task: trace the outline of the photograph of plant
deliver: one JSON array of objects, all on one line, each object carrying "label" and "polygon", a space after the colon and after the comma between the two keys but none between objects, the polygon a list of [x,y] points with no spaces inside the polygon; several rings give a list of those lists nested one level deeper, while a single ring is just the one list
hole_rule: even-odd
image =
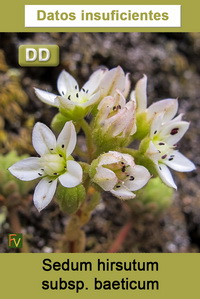
[{"label": "photograph of plant", "polygon": [[[1,33],[0,38],[0,106],[0,206],[1,252],[191,252],[199,252],[200,205],[198,195],[198,180],[199,102],[198,90],[200,67],[197,59],[200,53],[200,34],[128,33]],[[22,67],[18,65],[17,49],[20,44],[57,44],[60,49],[60,64],[56,67]],[[6,245],[8,233],[23,233],[23,247],[19,249],[11,249]]]}]

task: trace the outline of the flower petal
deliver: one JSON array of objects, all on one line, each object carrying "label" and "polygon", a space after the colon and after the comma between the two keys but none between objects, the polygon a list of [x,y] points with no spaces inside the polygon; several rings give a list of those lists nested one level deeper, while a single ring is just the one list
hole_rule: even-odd
[{"label": "flower petal", "polygon": [[43,102],[52,106],[58,107],[58,105],[55,101],[55,100],[57,96],[58,95],[56,95],[52,93],[47,92],[36,88],[34,88],[36,96]]},{"label": "flower petal", "polygon": [[63,145],[65,150],[66,148],[66,152],[67,158],[72,153],[75,147],[77,139],[76,134],[75,128],[72,122],[73,121],[68,121],[70,122],[66,122],[61,132],[58,137],[57,141],[57,145],[60,145],[63,149]]},{"label": "flower petal", "polygon": [[152,141],[150,141],[149,146],[146,152],[146,154],[150,160],[151,159],[156,165],[160,157],[160,155],[159,151],[156,147]]},{"label": "flower petal", "polygon": [[118,163],[120,158],[119,157],[117,154],[115,156],[115,152],[116,153],[118,152],[110,151],[107,153],[102,155],[99,161],[99,165],[98,163],[99,166],[112,164],[117,163]]},{"label": "flower petal", "polygon": [[45,177],[39,182],[35,189],[34,195],[33,196],[33,200],[34,204],[38,210],[39,212],[43,209],[49,204],[53,197],[55,193],[57,185],[57,179],[56,179],[51,182],[51,180],[49,177]]},{"label": "flower petal", "polygon": [[100,91],[97,92],[90,97],[89,100],[83,103],[81,103],[81,107],[82,106],[86,108],[87,107],[95,104],[99,101],[100,97]]},{"label": "flower petal", "polygon": [[150,136],[151,138],[158,133],[159,133],[163,120],[164,113],[162,112],[155,114],[154,118],[152,120],[150,132]]},{"label": "flower petal", "polygon": [[76,105],[78,104],[72,101],[67,99],[67,97],[60,96],[56,96],[58,97],[55,100],[55,101],[60,109],[61,108],[62,108],[66,110],[73,110]]},{"label": "flower petal", "polygon": [[77,82],[69,73],[64,70],[60,73],[60,74],[57,81],[57,88],[61,96],[64,96],[68,93],[73,91],[73,92],[77,89],[78,92],[79,90],[78,84]]},{"label": "flower petal", "polygon": [[156,165],[155,163],[155,166],[160,177],[164,183],[170,187],[173,187],[171,188],[177,189],[177,187],[172,176],[170,171],[166,165],[159,163],[161,164]]},{"label": "flower petal", "polygon": [[124,200],[133,199],[136,195],[132,192],[128,190],[123,186],[120,186],[120,188],[114,190],[114,189],[110,191],[113,195],[120,199]]},{"label": "flower petal", "polygon": [[41,173],[40,158],[34,157],[30,157],[17,162],[10,167],[9,168],[8,170],[15,176],[19,179],[24,181],[28,181],[33,180],[41,176],[38,174]]},{"label": "flower petal", "polygon": [[130,91],[131,83],[130,79],[130,75],[128,72],[125,77],[125,84],[124,91],[122,91],[124,97],[126,98],[128,95]]},{"label": "flower petal", "polygon": [[[146,185],[149,180],[151,176],[148,170],[143,166],[139,165],[135,165],[134,167],[129,170],[128,168],[128,171],[129,175],[130,175],[124,183],[127,188],[131,191],[135,191],[140,189],[144,186]],[[133,177],[134,179],[130,178]]]},{"label": "flower petal", "polygon": [[196,169],[195,165],[187,158],[179,152],[177,151],[173,151],[172,153],[174,157],[173,156],[173,161],[171,157],[170,161],[168,160],[165,161],[166,166],[167,165],[171,168],[177,171],[184,172],[192,171]]},{"label": "flower petal", "polygon": [[147,110],[147,116],[149,120],[153,118],[155,114],[155,113],[164,112],[163,121],[164,122],[170,121],[176,114],[178,109],[178,103],[177,99],[165,99],[152,104]]},{"label": "flower petal", "polygon": [[87,93],[91,95],[96,92],[97,88],[98,88],[101,81],[103,77],[107,72],[109,70],[105,69],[100,69],[96,71],[90,76],[89,80],[84,84],[84,85],[82,89],[84,89],[84,90],[89,92]]},{"label": "flower petal", "polygon": [[116,90],[117,89],[118,89],[123,92],[125,89],[125,84],[127,84],[126,81],[124,72],[120,66],[117,67],[112,69],[105,74],[100,84],[102,95],[104,97],[108,95],[112,96],[115,94]]},{"label": "flower petal", "polygon": [[[135,96],[137,103],[137,108],[136,108],[138,112],[144,112],[147,107],[147,77],[145,74],[142,79],[141,79],[136,83],[135,92]],[[132,96],[133,98],[133,93]]]},{"label": "flower petal", "polygon": [[113,189],[116,184],[118,180],[114,172],[113,171],[108,169],[101,166],[100,166],[96,168],[96,173],[94,177],[93,176],[93,181],[99,185],[102,189],[106,191],[111,191],[109,190]]},{"label": "flower petal", "polygon": [[34,127],[33,130],[32,139],[33,145],[37,153],[42,156],[43,155],[47,153],[51,152],[51,150],[55,149],[56,145],[56,139],[54,135],[50,129],[44,124],[39,122],[37,122]]},{"label": "flower petal", "polygon": [[164,124],[163,128],[160,132],[159,135],[164,141],[170,145],[175,145],[183,136],[188,129],[189,127],[189,123],[185,121],[175,122],[171,121],[173,122],[171,122]]},{"label": "flower petal", "polygon": [[61,184],[65,187],[71,188],[76,186],[80,184],[82,181],[82,176],[83,172],[81,166],[77,162],[70,160],[67,163],[67,172],[59,176],[59,180]]}]

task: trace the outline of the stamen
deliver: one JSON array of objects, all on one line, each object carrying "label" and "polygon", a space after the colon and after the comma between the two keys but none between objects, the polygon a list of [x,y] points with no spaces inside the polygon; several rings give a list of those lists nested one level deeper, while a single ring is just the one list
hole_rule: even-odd
[{"label": "stamen", "polygon": [[119,185],[117,186],[116,187],[116,188],[120,188],[120,185]]},{"label": "stamen", "polygon": [[79,96],[79,94],[77,92],[76,95],[77,99]]},{"label": "stamen", "polygon": [[59,174],[55,172],[56,173],[52,173],[55,175]]},{"label": "stamen", "polygon": [[166,154],[161,157],[163,159],[165,159],[167,156],[167,154]]},{"label": "stamen", "polygon": [[69,95],[68,98],[68,100],[71,100],[71,95]]},{"label": "stamen", "polygon": [[173,156],[172,158],[169,158],[168,161],[172,161],[173,160]]},{"label": "stamen", "polygon": [[170,134],[173,135],[177,134],[179,130],[179,128],[175,128],[171,130]]},{"label": "stamen", "polygon": [[158,130],[154,131],[154,134],[158,133],[157,132],[157,131]]},{"label": "stamen", "polygon": [[65,95],[64,91],[60,92],[63,94],[61,95]]},{"label": "stamen", "polygon": [[60,157],[64,157],[60,154],[59,155]]},{"label": "stamen", "polygon": [[117,109],[117,107],[115,105],[113,108],[113,111],[116,111]]},{"label": "stamen", "polygon": [[121,105],[116,106],[119,108],[117,109],[121,109]]},{"label": "stamen", "polygon": [[40,173],[37,174],[40,176],[42,176],[42,174]]},{"label": "stamen", "polygon": [[159,142],[159,145],[165,145],[165,143],[161,142]]},{"label": "stamen", "polygon": [[77,87],[79,86],[75,85],[75,89],[79,88]]},{"label": "stamen", "polygon": [[122,168],[122,172],[125,172],[126,168],[125,164]]},{"label": "stamen", "polygon": [[44,171],[44,169],[40,169],[43,171]]},{"label": "stamen", "polygon": [[51,180],[47,183],[52,183],[52,180]]},{"label": "stamen", "polygon": [[130,176],[130,179],[128,180],[132,181],[136,178],[132,177],[134,176]]},{"label": "stamen", "polygon": [[64,148],[64,144],[62,144],[62,148]]},{"label": "stamen", "polygon": [[89,90],[87,90],[86,92],[87,94]]},{"label": "stamen", "polygon": [[85,92],[85,90],[86,89],[82,88],[83,92]]},{"label": "stamen", "polygon": [[54,148],[49,149],[52,151],[53,149]]}]

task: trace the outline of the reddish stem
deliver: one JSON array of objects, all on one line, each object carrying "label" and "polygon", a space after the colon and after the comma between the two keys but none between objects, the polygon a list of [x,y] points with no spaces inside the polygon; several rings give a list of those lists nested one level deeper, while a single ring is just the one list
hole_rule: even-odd
[{"label": "reddish stem", "polygon": [[108,251],[108,253],[115,253],[119,251],[126,238],[132,227],[132,222],[130,221],[128,222],[122,227],[117,236],[115,240]]}]

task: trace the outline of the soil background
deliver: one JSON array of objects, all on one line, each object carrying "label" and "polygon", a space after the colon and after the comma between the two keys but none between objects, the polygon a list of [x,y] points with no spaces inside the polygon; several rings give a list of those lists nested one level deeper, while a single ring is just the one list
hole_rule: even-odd
[{"label": "soil background", "polygon": [[[57,110],[39,101],[34,94],[33,86],[52,92],[57,93],[56,84],[59,73],[64,69],[74,76],[81,86],[86,82],[91,73],[101,66],[112,68],[120,65],[125,72],[129,72],[133,90],[137,81],[145,73],[148,78],[148,105],[155,101],[167,98],[179,98],[179,113],[184,113],[184,119],[190,122],[190,128],[180,143],[180,151],[195,163],[197,169],[190,173],[173,173],[178,188],[170,207],[159,213],[154,212],[162,204],[162,198],[153,206],[147,208],[137,203],[134,208],[108,194],[104,194],[103,199],[93,213],[90,221],[84,228],[87,237],[86,244],[86,252],[107,252],[116,239],[119,232],[130,220],[132,226],[118,251],[123,252],[200,252],[200,177],[199,170],[200,158],[199,154],[200,124],[200,33],[195,33],[0,33],[0,154],[6,154],[14,148],[20,155],[27,153],[33,156],[34,152],[31,143],[31,131],[35,122],[40,121],[49,125]],[[24,203],[18,206],[17,211],[23,231],[26,236],[31,252],[57,252],[58,244],[68,220],[67,216],[61,212],[56,202],[52,202],[44,211],[38,213],[32,202],[32,189],[29,194]],[[57,44],[60,48],[60,63],[58,67],[20,67],[18,63],[18,47],[22,44]],[[5,198],[1,197],[0,218],[0,252],[18,252],[18,250],[8,248],[7,241],[7,234],[12,233]],[[7,94],[6,83],[14,77],[18,78],[17,92],[10,93],[13,98],[2,101]],[[82,142],[81,135],[78,142]]]}]

